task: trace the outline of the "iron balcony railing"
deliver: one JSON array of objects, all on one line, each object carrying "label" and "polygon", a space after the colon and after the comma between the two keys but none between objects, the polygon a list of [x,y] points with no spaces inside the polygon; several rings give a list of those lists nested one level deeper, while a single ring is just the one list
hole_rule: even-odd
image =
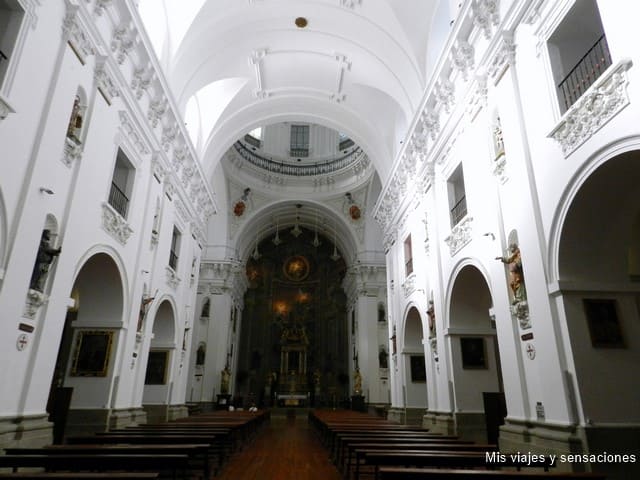
[{"label": "iron balcony railing", "polygon": [[109,196],[108,203],[124,218],[126,218],[128,207],[129,200],[126,195],[116,184],[112,182],[111,188]]},{"label": "iron balcony railing", "polygon": [[603,34],[579,61],[576,65],[564,78],[559,84],[558,87],[562,95],[565,111],[575,103],[612,63],[611,57],[605,35]]},{"label": "iron balcony railing", "polygon": [[297,165],[281,162],[277,162],[263,157],[253,152],[242,143],[238,141],[234,145],[235,149],[240,156],[251,164],[255,166],[273,173],[284,175],[297,176],[310,176],[327,174],[339,171],[354,164],[362,158],[364,154],[363,150],[358,148],[339,158],[322,162],[318,162],[311,165]]},{"label": "iron balcony railing", "polygon": [[173,251],[170,251],[169,261],[169,265],[174,271],[177,269],[178,257],[176,253],[172,250]]},{"label": "iron balcony railing", "polygon": [[450,211],[451,215],[451,221],[453,226],[457,225],[464,217],[467,213],[466,195],[461,198],[457,202]]}]

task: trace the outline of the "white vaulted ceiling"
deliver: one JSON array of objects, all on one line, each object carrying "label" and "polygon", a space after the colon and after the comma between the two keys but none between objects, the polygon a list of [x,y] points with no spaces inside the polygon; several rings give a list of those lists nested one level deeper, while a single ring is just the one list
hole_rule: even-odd
[{"label": "white vaulted ceiling", "polygon": [[[382,182],[386,181],[397,151],[422,97],[427,77],[428,48],[436,14],[447,1],[423,0],[140,0],[140,12],[186,122],[205,169],[211,174],[223,155],[236,140],[254,127],[285,121],[306,121],[326,126],[344,132],[366,151]],[[296,17],[304,17],[308,23],[304,29],[294,24]]]}]

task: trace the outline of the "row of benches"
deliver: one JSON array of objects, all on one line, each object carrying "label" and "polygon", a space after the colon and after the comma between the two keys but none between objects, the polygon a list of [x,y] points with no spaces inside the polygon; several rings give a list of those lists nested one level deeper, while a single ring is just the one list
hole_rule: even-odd
[{"label": "row of benches", "polygon": [[356,479],[373,475],[376,480],[402,480],[472,478],[512,480],[523,480],[543,477],[564,480],[584,478],[595,480],[605,479],[603,475],[554,472],[548,472],[554,465],[550,457],[539,457],[533,463],[527,458],[512,457],[508,454],[501,457],[502,461],[496,462],[492,452],[497,452],[497,446],[492,444],[479,444],[461,440],[456,437],[431,433],[420,427],[393,424],[381,418],[351,411],[314,411],[309,414],[309,420],[327,449],[331,458],[346,480]]},{"label": "row of benches", "polygon": [[[12,473],[1,474],[0,478],[53,478],[88,479],[93,478],[127,480],[154,478],[170,478],[174,480],[209,480],[233,451],[242,448],[269,419],[269,412],[213,412],[162,424],[134,426],[88,436],[66,438],[65,445],[52,445],[35,449],[31,448],[8,448],[0,458],[0,469],[11,469]],[[25,468],[38,468],[46,471],[35,473],[24,472]]]}]

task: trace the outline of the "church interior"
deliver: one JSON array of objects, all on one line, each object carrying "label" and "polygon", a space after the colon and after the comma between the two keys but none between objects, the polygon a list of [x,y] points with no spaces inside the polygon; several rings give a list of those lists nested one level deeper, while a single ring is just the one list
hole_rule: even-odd
[{"label": "church interior", "polygon": [[[314,431],[326,448],[341,422],[382,422],[388,428],[493,446],[497,451],[570,458],[555,465],[570,478],[588,472],[595,478],[631,479],[640,474],[640,388],[634,372],[640,363],[640,87],[637,29],[640,3],[623,0],[0,0],[0,366],[0,469],[9,465],[11,449],[44,447],[91,435],[208,417],[211,422],[236,422],[241,436],[267,448],[297,449]],[[239,478],[265,458],[256,454],[242,460],[219,478]],[[286,472],[272,478],[340,478],[339,473]],[[435,478],[391,470],[378,478]]]}]

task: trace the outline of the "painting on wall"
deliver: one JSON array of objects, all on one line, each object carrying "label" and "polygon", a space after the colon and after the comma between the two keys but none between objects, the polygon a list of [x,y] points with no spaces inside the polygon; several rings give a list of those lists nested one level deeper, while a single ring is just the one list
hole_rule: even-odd
[{"label": "painting on wall", "polygon": [[487,369],[485,341],[484,337],[461,337],[460,341],[462,361],[462,367],[465,369]]},{"label": "painting on wall", "polygon": [[111,348],[113,337],[113,331],[90,330],[84,331],[77,332],[75,349],[70,374],[72,376],[82,376],[105,377],[107,374]]},{"label": "painting on wall", "polygon": [[587,319],[591,340],[593,348],[624,348],[625,344],[617,312],[616,303],[616,299],[583,299],[584,308]]},{"label": "painting on wall", "polygon": [[149,352],[147,368],[145,378],[145,385],[162,385],[166,384],[167,378],[167,371],[169,356],[169,351],[165,350],[153,350]]},{"label": "painting on wall", "polygon": [[411,381],[415,383],[421,383],[426,382],[426,376],[425,359],[423,355],[410,355],[410,361]]}]

